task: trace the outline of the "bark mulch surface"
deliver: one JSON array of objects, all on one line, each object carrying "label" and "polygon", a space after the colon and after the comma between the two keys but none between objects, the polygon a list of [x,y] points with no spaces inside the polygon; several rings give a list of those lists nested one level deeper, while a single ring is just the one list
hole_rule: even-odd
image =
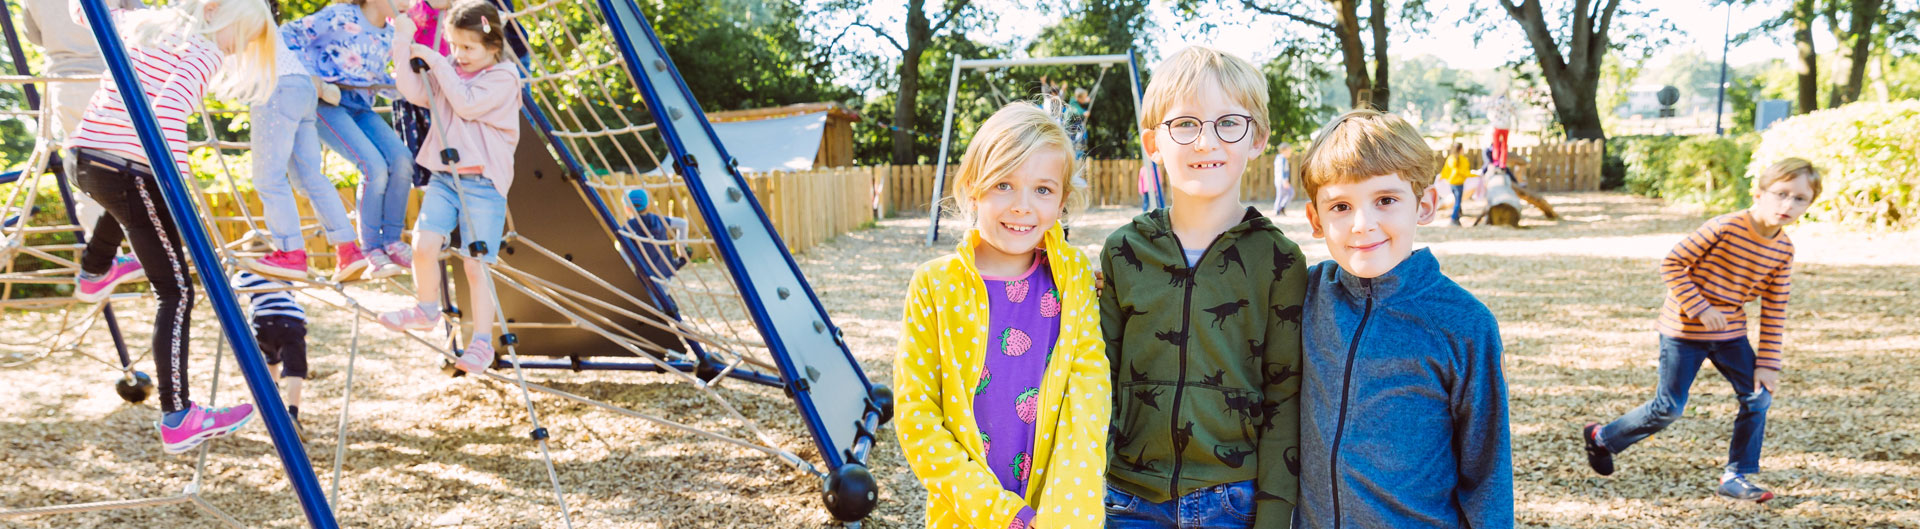
[{"label": "bark mulch surface", "polygon": [[[1772,408],[1760,481],[1780,497],[1764,507],[1716,500],[1711,491],[1724,459],[1736,406],[1728,384],[1708,368],[1694,384],[1684,420],[1619,457],[1620,472],[1604,479],[1587,470],[1577,437],[1581,424],[1615,418],[1651,397],[1657,359],[1654,323],[1663,291],[1656,272],[1661,255],[1706,217],[1614,193],[1550,195],[1564,219],[1552,223],[1529,213],[1526,229],[1424,226],[1419,237],[1439,254],[1444,270],[1487,304],[1502,323],[1511,411],[1518,519],[1528,527],[1920,527],[1920,280],[1920,234],[1870,234],[1813,225],[1789,228],[1798,247],[1785,374]],[[375,325],[363,323],[336,511],[343,527],[560,527],[557,507],[516,386],[442,375],[438,356]],[[817,480],[759,452],[535,394],[577,527],[817,527],[829,525]],[[180,494],[193,479],[194,457],[163,455],[154,428],[155,404],[127,405],[112,391],[113,368],[69,351],[35,358],[32,345],[0,345],[0,387],[0,509]],[[847,235],[796,258],[872,379],[888,383],[904,289],[915,264],[951,251],[956,221],[935,248],[923,246],[925,219],[896,219]],[[263,427],[253,426],[210,445],[203,497],[251,527],[299,527],[305,524]],[[324,486],[331,481],[352,325],[349,313],[309,302],[313,375],[302,410],[308,454]],[[529,379],[636,410],[753,438],[705,396],[664,375],[537,371]],[[872,455],[882,499],[867,527],[917,527],[923,523],[924,491],[904,463],[889,427]],[[765,428],[767,439],[812,461],[819,459],[789,400],[778,391],[730,381],[718,391]],[[49,515],[0,521],[0,527],[217,527],[220,522],[187,504],[107,513]],[[219,330],[204,302],[194,313],[192,391],[204,401],[213,379]],[[0,344],[44,342],[57,313],[8,311],[0,319]],[[1099,208],[1074,219],[1073,241],[1090,253],[1135,210]],[[143,352],[153,325],[151,300],[119,303],[129,342]],[[1296,210],[1279,223],[1316,263],[1328,254]],[[230,358],[220,378],[220,402],[251,401]],[[410,300],[385,290],[349,289],[374,310],[399,308]],[[80,349],[89,355],[112,358],[108,335],[96,328]]]}]

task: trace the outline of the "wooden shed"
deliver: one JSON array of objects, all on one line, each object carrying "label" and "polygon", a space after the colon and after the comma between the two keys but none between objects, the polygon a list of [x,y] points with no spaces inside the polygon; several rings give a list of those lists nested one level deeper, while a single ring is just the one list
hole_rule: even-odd
[{"label": "wooden shed", "polygon": [[[857,114],[837,102],[795,104],[777,107],[707,113],[707,117],[725,142],[729,134],[721,130],[779,121],[796,123],[798,128],[782,126],[771,130],[818,130],[818,144],[803,144],[797,139],[792,144],[793,148],[811,146],[816,149],[812,169],[853,165],[853,143],[852,124],[862,118]],[[738,158],[743,154],[729,151]]]}]

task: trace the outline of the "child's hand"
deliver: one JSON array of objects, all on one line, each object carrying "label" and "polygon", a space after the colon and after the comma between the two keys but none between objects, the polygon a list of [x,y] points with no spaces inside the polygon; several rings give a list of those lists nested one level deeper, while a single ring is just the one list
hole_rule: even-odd
[{"label": "child's hand", "polygon": [[1759,391],[1763,389],[1770,393],[1776,393],[1779,381],[1779,371],[1774,369],[1766,368],[1757,368],[1754,373],[1755,381],[1755,386],[1754,391]]},{"label": "child's hand", "polygon": [[394,27],[394,32],[395,40],[401,42],[411,42],[413,39],[412,35],[417,31],[417,27],[411,19],[406,13],[398,13],[391,21]]},{"label": "child's hand", "polygon": [[324,102],[331,105],[338,105],[341,97],[341,91],[338,85],[319,81],[319,78],[315,77],[317,90],[319,99]]},{"label": "child's hand", "polygon": [[439,57],[440,55],[437,51],[430,47],[422,44],[415,43],[411,45],[411,52],[414,57]]},{"label": "child's hand", "polygon": [[1718,332],[1727,328],[1727,319],[1725,314],[1719,307],[1709,304],[1708,309],[1704,310],[1699,319],[1702,324],[1710,331]]}]

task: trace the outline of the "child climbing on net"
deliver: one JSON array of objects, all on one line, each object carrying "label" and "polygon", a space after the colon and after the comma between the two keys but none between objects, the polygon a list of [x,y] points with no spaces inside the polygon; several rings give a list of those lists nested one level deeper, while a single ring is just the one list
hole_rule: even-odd
[{"label": "child climbing on net", "polygon": [[[506,60],[503,21],[497,8],[484,0],[459,0],[442,15],[443,31],[452,49],[452,56],[443,56],[427,46],[414,43],[415,25],[406,17],[396,18],[392,59],[399,67],[398,88],[408,101],[429,108],[435,125],[428,133],[416,162],[435,173],[424,194],[414,229],[414,268],[417,305],[380,315],[380,323],[397,331],[430,329],[439,324],[441,268],[438,255],[458,226],[470,258],[488,264],[496,262],[507,214],[506,197],[513,178],[513,156],[519,136],[520,79],[512,61]],[[480,373],[492,365],[495,354],[491,344],[496,309],[493,290],[485,266],[470,262],[464,267],[471,296],[473,330],[468,346],[455,365],[464,372]],[[416,71],[411,64],[417,58],[426,68]]]}]

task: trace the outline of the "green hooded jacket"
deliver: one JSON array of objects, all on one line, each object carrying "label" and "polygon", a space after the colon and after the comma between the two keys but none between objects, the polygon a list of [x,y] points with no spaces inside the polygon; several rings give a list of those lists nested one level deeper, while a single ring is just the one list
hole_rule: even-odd
[{"label": "green hooded jacket", "polygon": [[1164,208],[1141,215],[1109,236],[1100,257],[1106,285],[1100,292],[1102,329],[1114,378],[1108,478],[1110,485],[1148,501],[1161,502],[1213,485],[1255,480],[1255,527],[1288,527],[1293,506],[1299,501],[1299,397],[1302,368],[1300,323],[1307,273],[1299,247],[1254,208],[1248,208],[1242,221],[1210,242],[1195,266],[1189,266]]}]

